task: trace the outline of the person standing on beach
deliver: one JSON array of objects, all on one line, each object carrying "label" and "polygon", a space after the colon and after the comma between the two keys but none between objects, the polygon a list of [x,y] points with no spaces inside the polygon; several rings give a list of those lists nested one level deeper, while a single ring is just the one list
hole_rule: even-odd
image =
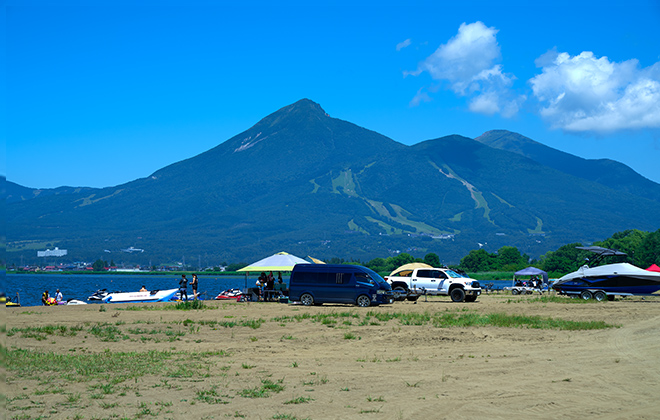
[{"label": "person standing on beach", "polygon": [[198,278],[196,274],[192,274],[191,287],[192,287],[193,295],[194,300],[197,300],[198,290]]},{"label": "person standing on beach", "polygon": [[187,279],[185,274],[182,274],[182,278],[179,282],[180,288],[179,290],[180,294],[180,299],[184,301],[184,294],[185,296],[185,301],[189,300],[188,299],[187,291],[188,283],[188,279]]},{"label": "person standing on beach", "polygon": [[58,304],[63,301],[63,296],[59,289],[57,289],[56,292],[55,300]]}]

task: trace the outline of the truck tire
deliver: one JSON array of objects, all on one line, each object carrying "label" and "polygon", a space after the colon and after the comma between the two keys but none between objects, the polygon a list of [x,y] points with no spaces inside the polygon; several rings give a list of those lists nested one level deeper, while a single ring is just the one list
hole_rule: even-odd
[{"label": "truck tire", "polygon": [[368,307],[371,305],[371,301],[369,297],[366,295],[361,295],[357,297],[356,302],[357,306],[362,307]]},{"label": "truck tire", "polygon": [[455,287],[457,288],[452,289],[450,293],[450,296],[453,302],[463,302],[465,299],[465,294],[464,290],[459,287]]},{"label": "truck tire", "polygon": [[311,294],[307,293],[304,293],[300,298],[301,303],[305,306],[310,306],[314,305],[314,299]]},{"label": "truck tire", "polygon": [[466,295],[465,298],[465,302],[475,302],[477,298],[477,296],[475,295]]}]

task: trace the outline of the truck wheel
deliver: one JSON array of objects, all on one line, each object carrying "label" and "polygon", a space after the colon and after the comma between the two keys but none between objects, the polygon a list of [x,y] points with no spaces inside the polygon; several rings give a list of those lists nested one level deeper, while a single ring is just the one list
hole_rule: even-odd
[{"label": "truck wheel", "polygon": [[356,300],[356,302],[357,306],[362,307],[368,307],[371,305],[371,301],[369,297],[366,295],[360,295]]},{"label": "truck wheel", "polygon": [[584,300],[589,300],[592,298],[592,294],[590,291],[586,290],[585,290],[580,293],[580,298]]},{"label": "truck wheel", "polygon": [[463,289],[456,287],[458,288],[454,288],[450,293],[450,296],[453,302],[463,302],[465,299],[465,293]]},{"label": "truck wheel", "polygon": [[603,291],[598,291],[593,294],[594,299],[599,302],[604,300],[607,299],[607,294]]},{"label": "truck wheel", "polygon": [[475,295],[466,295],[465,298],[465,302],[475,302],[477,298],[477,296]]},{"label": "truck wheel", "polygon": [[301,303],[305,306],[312,306],[314,303],[314,299],[311,294],[306,293],[302,295],[300,299]]}]

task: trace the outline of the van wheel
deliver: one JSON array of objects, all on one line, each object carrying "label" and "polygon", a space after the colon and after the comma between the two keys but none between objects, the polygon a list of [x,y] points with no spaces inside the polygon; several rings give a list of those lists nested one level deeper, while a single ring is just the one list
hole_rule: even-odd
[{"label": "van wheel", "polygon": [[458,288],[454,288],[450,293],[450,296],[453,302],[463,302],[465,299],[465,293],[463,289],[456,287]]},{"label": "van wheel", "polygon": [[302,295],[300,299],[301,303],[305,306],[312,306],[314,303],[314,299],[311,294],[306,293]]},{"label": "van wheel", "polygon": [[371,305],[371,301],[369,297],[366,295],[360,295],[356,300],[356,302],[357,306],[362,307],[368,307]]}]

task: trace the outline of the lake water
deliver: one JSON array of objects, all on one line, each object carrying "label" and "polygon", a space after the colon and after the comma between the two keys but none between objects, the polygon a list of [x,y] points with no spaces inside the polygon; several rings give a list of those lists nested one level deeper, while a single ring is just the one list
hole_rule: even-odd
[{"label": "lake water", "polygon": [[[65,300],[72,299],[77,299],[88,303],[87,298],[99,289],[106,289],[111,292],[119,291],[126,292],[138,291],[143,284],[149,290],[178,288],[179,275],[115,275],[111,274],[95,275],[90,274],[78,275],[52,274],[6,274],[6,295],[15,301],[17,291],[20,296],[20,302],[22,306],[41,306],[41,295],[47,289],[52,297],[59,288]],[[245,276],[209,276],[199,275],[199,290],[204,300],[213,299],[222,291],[233,288],[244,289],[246,284]],[[493,280],[491,281],[480,281],[482,287],[487,283],[494,283],[494,289],[501,289],[512,284],[511,280]],[[258,273],[249,277],[247,283],[250,288],[255,284]],[[284,275],[284,281],[288,284],[288,276]],[[191,287],[187,290],[191,293]]]},{"label": "lake water", "polygon": [[[105,274],[101,275],[31,274],[6,274],[6,295],[14,301],[18,292],[20,296],[20,302],[22,306],[36,306],[41,305],[41,295],[46,289],[52,297],[58,288],[62,292],[64,300],[77,299],[88,303],[87,298],[99,289],[106,289],[111,292],[119,291],[126,292],[138,291],[143,284],[149,290],[179,288],[178,282],[182,275],[119,275]],[[245,288],[245,276],[209,276],[199,275],[199,291],[204,299],[213,299],[222,291],[232,288]],[[256,283],[256,276],[249,276],[248,283],[251,288]],[[187,292],[192,293],[190,285]]]}]

